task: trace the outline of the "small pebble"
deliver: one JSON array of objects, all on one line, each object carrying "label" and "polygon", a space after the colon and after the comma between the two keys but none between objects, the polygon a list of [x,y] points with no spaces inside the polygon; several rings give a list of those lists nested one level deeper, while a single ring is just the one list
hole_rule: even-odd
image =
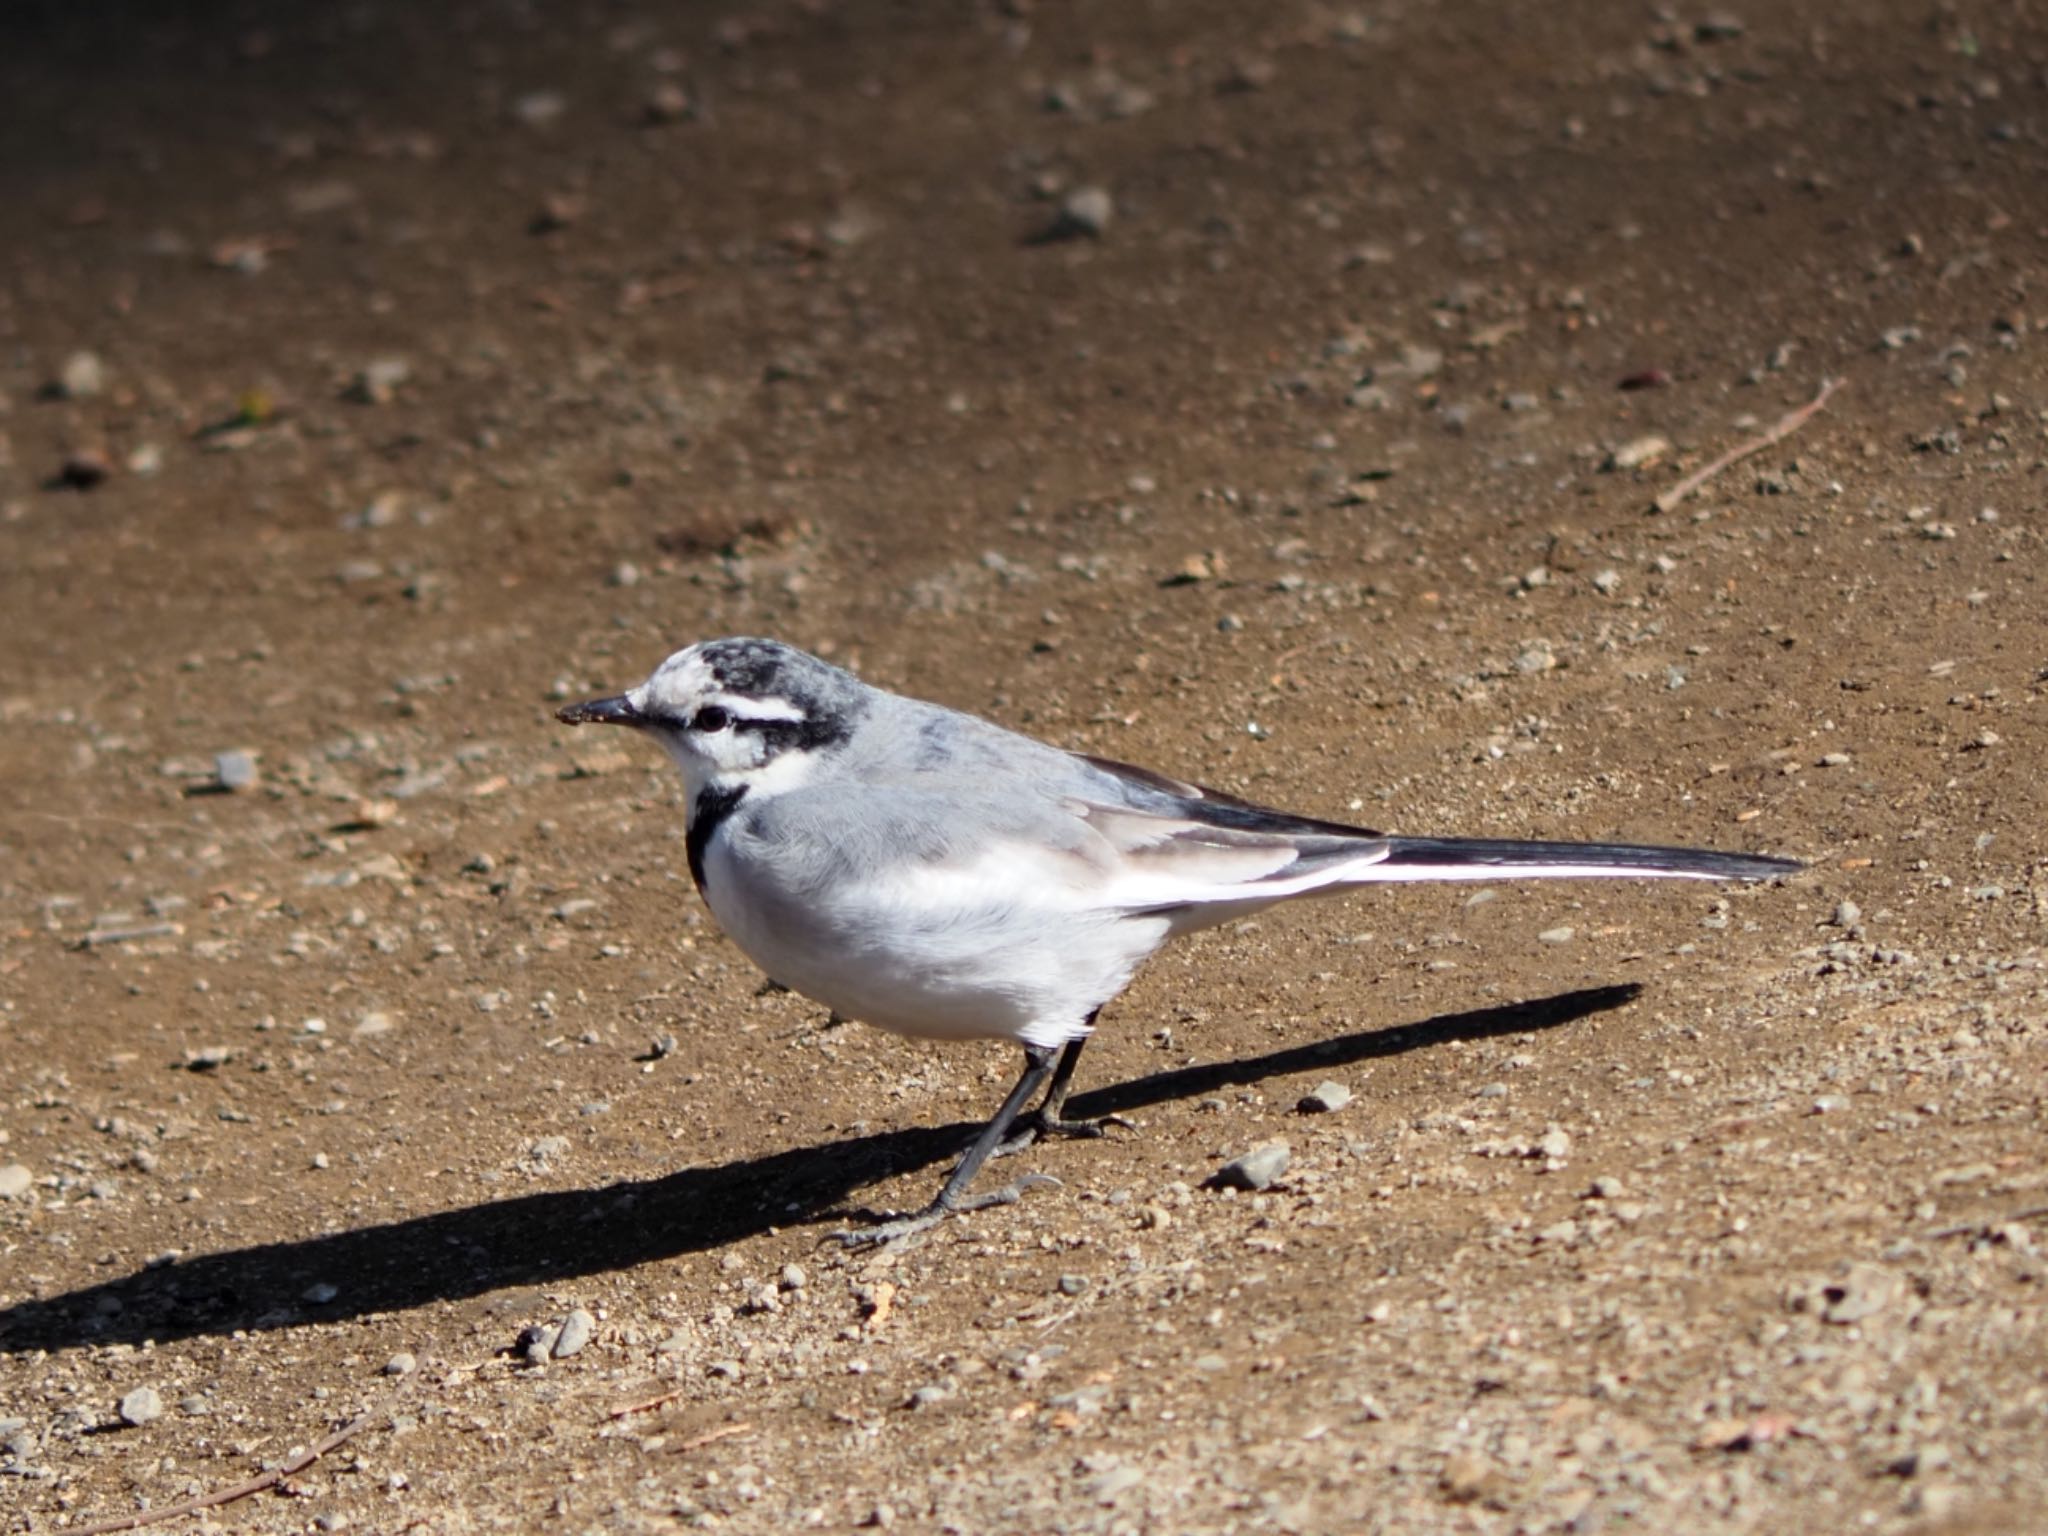
[{"label": "small pebble", "polygon": [[0,1199],[18,1199],[29,1193],[33,1184],[32,1172],[24,1165],[17,1163],[0,1166]]},{"label": "small pebble", "polygon": [[562,116],[567,106],[566,98],[559,92],[551,90],[536,90],[518,97],[513,104],[513,115],[527,126],[540,128],[549,126]]},{"label": "small pebble", "polygon": [[96,354],[86,349],[73,353],[66,359],[55,381],[55,392],[68,399],[82,399],[98,395],[104,390],[106,379],[104,364]]},{"label": "small pebble", "polygon": [[1135,1465],[1126,1464],[1109,1469],[1093,1479],[1089,1486],[1090,1495],[1100,1504],[1114,1504],[1121,1495],[1143,1484],[1146,1480],[1144,1469]]},{"label": "small pebble", "polygon": [[1440,1475],[1439,1487],[1445,1498],[1454,1503],[1476,1502],[1490,1495],[1503,1481],[1501,1472],[1490,1458],[1477,1452],[1461,1451],[1448,1456]]},{"label": "small pebble", "polygon": [[256,785],[259,776],[254,757],[250,752],[239,750],[217,752],[214,759],[215,781],[219,789],[230,794],[248,790]]},{"label": "small pebble", "polygon": [[1353,1097],[1352,1090],[1340,1082],[1330,1080],[1319,1084],[1298,1102],[1297,1108],[1302,1114],[1329,1113],[1343,1109]]},{"label": "small pebble", "polygon": [[1115,211],[1114,201],[1110,193],[1101,187],[1087,186],[1074,189],[1063,199],[1053,233],[1069,237],[1080,236],[1095,238],[1102,236],[1113,219]]},{"label": "small pebble", "polygon": [[359,530],[372,530],[391,526],[396,523],[402,511],[404,503],[402,495],[394,490],[385,490],[376,494],[355,514],[343,526]]},{"label": "small pebble", "polygon": [[411,1375],[417,1370],[418,1364],[416,1357],[409,1351],[399,1351],[389,1358],[381,1369],[386,1376],[401,1377]]},{"label": "small pebble", "polygon": [[1285,1140],[1274,1140],[1257,1146],[1220,1167],[1208,1182],[1214,1187],[1260,1191],[1268,1188],[1284,1173],[1291,1161],[1291,1148]]},{"label": "small pebble", "polygon": [[1854,901],[1845,899],[1838,903],[1831,917],[1832,926],[1843,928],[1853,928],[1861,921],[1862,915],[1860,907]]},{"label": "small pebble", "polygon": [[1821,1316],[1823,1321],[1838,1326],[1861,1323],[1891,1305],[1902,1293],[1905,1286],[1898,1275],[1875,1264],[1858,1262],[1850,1264],[1841,1279],[1826,1284],[1821,1291]]},{"label": "small pebble", "polygon": [[1551,944],[1562,944],[1570,942],[1575,937],[1575,929],[1570,926],[1560,926],[1540,932],[1537,936],[1540,942]]},{"label": "small pebble", "polygon": [[134,1389],[120,1399],[118,1410],[121,1420],[131,1426],[142,1426],[152,1422],[162,1416],[164,1408],[161,1398],[154,1388],[145,1386]]},{"label": "small pebble", "polygon": [[395,398],[397,390],[411,378],[411,364],[400,356],[375,359],[365,366],[355,378],[348,393],[350,398],[362,403],[378,405],[388,404]]},{"label": "small pebble", "polygon": [[672,123],[687,120],[696,114],[694,104],[686,91],[674,82],[665,81],[658,84],[650,93],[643,107],[643,114],[647,122],[661,124]]},{"label": "small pebble", "polygon": [[593,1314],[584,1308],[579,1307],[568,1311],[550,1350],[554,1358],[562,1359],[574,1356],[587,1346],[594,1335],[595,1321]]},{"label": "small pebble", "polygon": [[1671,449],[1670,440],[1658,435],[1646,435],[1631,440],[1616,449],[1609,455],[1606,466],[1610,470],[1633,470],[1653,464],[1667,455]]},{"label": "small pebble", "polygon": [[515,1351],[521,1358],[534,1365],[544,1364],[551,1356],[559,1331],[555,1326],[546,1324],[530,1324],[522,1329],[515,1342]]}]

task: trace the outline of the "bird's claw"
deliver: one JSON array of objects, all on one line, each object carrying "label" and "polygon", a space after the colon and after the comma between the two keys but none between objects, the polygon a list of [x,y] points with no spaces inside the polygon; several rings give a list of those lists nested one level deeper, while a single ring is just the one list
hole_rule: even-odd
[{"label": "bird's claw", "polygon": [[1112,1114],[1091,1120],[1071,1120],[1038,1116],[1019,1129],[1018,1133],[999,1145],[991,1155],[995,1157],[1003,1157],[1023,1150],[1041,1139],[1056,1136],[1079,1139],[1096,1139],[1105,1136],[1112,1125],[1126,1129],[1136,1129],[1134,1123],[1119,1115]]},{"label": "bird's claw", "polygon": [[916,1214],[885,1217],[876,1212],[876,1225],[859,1229],[839,1229],[828,1234],[829,1239],[848,1249],[889,1244],[925,1231],[944,1219],[948,1211],[934,1207]]},{"label": "bird's claw", "polygon": [[912,1214],[859,1213],[873,1216],[876,1225],[860,1229],[841,1229],[828,1234],[830,1239],[849,1249],[890,1245],[929,1230],[951,1215],[963,1214],[996,1206],[1017,1204],[1028,1190],[1042,1186],[1060,1187],[1059,1179],[1043,1173],[1031,1173],[999,1189],[949,1205],[936,1202],[922,1211]]}]

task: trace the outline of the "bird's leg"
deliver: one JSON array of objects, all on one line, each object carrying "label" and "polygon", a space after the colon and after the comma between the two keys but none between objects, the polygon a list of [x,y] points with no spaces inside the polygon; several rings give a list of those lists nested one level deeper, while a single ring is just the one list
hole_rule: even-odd
[{"label": "bird's leg", "polygon": [[[1061,1114],[1081,1052],[1089,1037],[1084,1034],[1068,1042],[1062,1051],[1043,1102],[1035,1112],[1021,1123],[1016,1134],[998,1148],[996,1155],[1000,1156],[1023,1150],[1035,1141],[1056,1135],[1079,1138],[1096,1138],[1103,1135],[1110,1124],[1130,1128],[1131,1122],[1113,1114],[1094,1120],[1067,1120]],[[1087,1022],[1092,1025],[1096,1014],[1091,1013]]]},{"label": "bird's leg", "polygon": [[999,1110],[979,1134],[930,1205],[919,1213],[887,1220],[867,1229],[836,1232],[833,1237],[849,1246],[885,1243],[929,1229],[950,1214],[1017,1202],[1032,1183],[1055,1182],[1043,1175],[1031,1175],[998,1191],[968,1200],[962,1197],[978,1171],[1001,1144],[1023,1108],[1045,1084],[1055,1065],[1052,1048],[1025,1046],[1026,1066]]}]

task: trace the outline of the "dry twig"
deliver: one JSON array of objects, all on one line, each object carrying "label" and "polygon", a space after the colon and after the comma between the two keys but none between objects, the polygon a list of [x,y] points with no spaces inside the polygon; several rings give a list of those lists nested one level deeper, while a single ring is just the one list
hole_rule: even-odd
[{"label": "dry twig", "polygon": [[606,1415],[609,1420],[617,1420],[663,1406],[685,1395],[686,1388],[678,1388],[659,1395],[612,1408]]},{"label": "dry twig", "polygon": [[72,1529],[72,1536],[97,1536],[155,1524],[238,1500],[274,1487],[366,1429],[381,1410],[372,1409],[274,1469],[241,1483],[171,1505]]},{"label": "dry twig", "polygon": [[750,1422],[738,1422],[719,1426],[696,1435],[672,1448],[672,1454],[681,1454],[696,1450],[720,1440],[750,1431],[753,1427]]},{"label": "dry twig", "polygon": [[1773,445],[1799,429],[1816,413],[1841,386],[1842,380],[1824,380],[1815,397],[1806,404],[1788,413],[1761,435],[1739,444],[1695,471],[1673,487],[1656,497],[1653,506],[1655,511],[1662,513],[1671,511],[1712,478],[1733,464]]}]

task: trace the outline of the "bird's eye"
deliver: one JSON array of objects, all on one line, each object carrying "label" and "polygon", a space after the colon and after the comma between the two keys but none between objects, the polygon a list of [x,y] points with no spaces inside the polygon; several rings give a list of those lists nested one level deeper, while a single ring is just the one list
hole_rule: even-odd
[{"label": "bird's eye", "polygon": [[724,708],[714,705],[707,705],[698,710],[691,723],[693,729],[700,732],[714,733],[724,729],[730,724],[730,715]]}]

